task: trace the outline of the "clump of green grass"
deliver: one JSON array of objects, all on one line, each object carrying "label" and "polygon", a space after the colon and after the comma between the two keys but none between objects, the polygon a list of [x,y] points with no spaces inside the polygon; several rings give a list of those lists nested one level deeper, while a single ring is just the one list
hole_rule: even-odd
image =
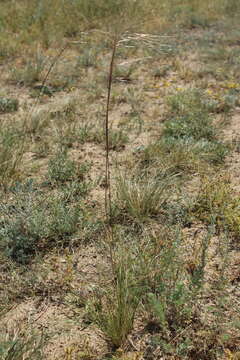
[{"label": "clump of green grass", "polygon": [[47,133],[50,123],[50,114],[49,112],[44,110],[43,111],[39,110],[41,111],[34,111],[27,119],[25,127],[25,131],[28,136],[31,136],[32,140],[38,140],[38,142],[42,142],[41,141],[44,136],[46,138],[48,134]]},{"label": "clump of green grass", "polygon": [[117,178],[117,200],[119,204],[120,208],[122,208],[130,218],[134,219],[141,222],[149,218],[157,216],[161,211],[162,206],[165,204],[169,197],[170,189],[172,185],[173,181],[172,175],[167,176],[162,179],[156,176],[154,177],[146,177],[142,176],[142,178],[137,177],[129,177],[122,175]]},{"label": "clump of green grass", "polygon": [[[111,265],[113,280],[110,288],[105,290],[101,289],[101,297],[98,291],[94,300],[87,308],[89,318],[98,325],[107,337],[114,349],[124,345],[132,329],[137,312],[144,307],[146,325],[145,330],[149,333],[148,351],[150,347],[152,353],[160,346],[162,356],[191,356],[192,352],[203,354],[199,344],[195,349],[196,335],[204,325],[199,312],[200,300],[203,291],[209,245],[212,235],[211,228],[202,241],[200,248],[198,262],[192,271],[188,271],[185,265],[184,250],[181,245],[182,238],[180,229],[173,229],[161,227],[158,234],[151,235],[147,231],[139,239],[139,234],[133,238],[132,234],[124,235],[124,241],[120,234],[119,242],[113,251]],[[205,354],[211,355],[212,341],[206,338],[205,343]],[[214,351],[219,349],[219,342],[214,347]],[[214,331],[211,327],[205,326],[208,331]],[[208,310],[210,316],[212,310]],[[128,246],[131,241],[131,247]],[[146,319],[146,310],[148,315]]]},{"label": "clump of green grass", "polygon": [[[167,226],[161,226],[158,232],[144,232],[140,234],[119,234],[118,243],[112,247],[112,271],[113,281],[109,289],[101,290],[101,297],[97,291],[96,298],[87,309],[90,320],[96,322],[106,335],[114,349],[125,344],[128,334],[132,331],[134,320],[138,312],[144,309],[145,329],[148,335],[148,345],[143,356],[153,355],[149,359],[155,359],[155,351],[162,356],[187,357],[191,358],[204,356],[214,360],[216,353],[222,354],[223,350],[221,345],[224,337],[228,331],[226,323],[228,320],[224,314],[219,317],[223,305],[218,299],[224,296],[224,287],[226,283],[223,273],[227,267],[228,255],[228,249],[227,240],[221,239],[221,249],[219,253],[223,262],[222,271],[217,280],[218,288],[205,287],[211,241],[214,234],[214,227],[210,226],[198,245],[198,251],[191,267],[187,265],[186,250],[183,246],[183,237],[179,227],[171,228]],[[201,310],[203,306],[206,315],[214,319],[214,323],[209,323],[202,319]],[[206,306],[204,298],[209,296],[210,291],[214,307]],[[224,344],[234,339],[234,335],[224,340]],[[212,336],[201,337],[202,331]],[[216,322],[218,326],[216,332]],[[143,336],[147,334],[143,331]]]},{"label": "clump of green grass", "polygon": [[[54,137],[54,141],[60,149],[65,149],[66,152],[68,149],[74,147],[75,143],[79,141],[78,134],[83,124],[78,123],[78,119],[77,115],[79,110],[77,104],[78,100],[76,96],[68,96],[60,103],[56,105],[56,109],[54,109],[46,114],[46,119],[43,118],[43,125],[45,122],[46,127],[50,125],[51,133]],[[40,117],[41,119],[41,112]]]},{"label": "clump of green grass", "polygon": [[194,172],[198,170],[202,167],[201,161],[192,150],[191,142],[185,141],[180,141],[174,138],[168,137],[163,137],[158,141],[145,147],[140,154],[140,163],[143,168],[151,166],[161,168],[165,168],[168,173],[177,174],[188,174]]},{"label": "clump of green grass", "polygon": [[136,279],[133,274],[134,270],[130,257],[124,255],[119,253],[119,258],[114,264],[113,272],[114,278],[111,288],[103,291],[102,296],[96,297],[90,308],[89,314],[92,319],[100,328],[105,334],[110,341],[112,346],[116,349],[124,345],[130,332],[132,331],[136,312],[140,299],[137,292],[136,283]]},{"label": "clump of green grass", "polygon": [[189,175],[197,172],[198,173],[207,172],[210,165],[218,166],[223,164],[225,158],[229,151],[229,147],[226,145],[218,141],[210,141],[203,139],[196,141],[194,139],[190,138],[177,139],[173,137],[167,137],[163,136],[161,139],[154,143],[149,145],[142,150],[139,155],[140,161],[140,165],[142,168],[157,167],[170,174],[175,174],[180,176],[185,175]]},{"label": "clump of green grass", "polygon": [[199,219],[208,224],[214,223],[218,230],[227,230],[231,232],[236,236],[240,235],[239,234],[240,228],[240,201],[237,195],[233,195],[233,190],[229,181],[228,177],[220,175],[211,180],[207,178],[203,178],[198,194],[193,205],[192,213]]},{"label": "clump of green grass", "polygon": [[172,118],[173,117],[177,115],[180,116],[184,115],[203,111],[205,112],[209,109],[208,105],[205,101],[204,95],[200,89],[195,88],[191,88],[189,89],[183,90],[176,93],[172,95],[167,98],[167,104],[169,108],[169,114]]},{"label": "clump of green grass", "polygon": [[[110,262],[108,263],[109,269],[103,279],[108,281],[109,286],[97,289],[92,301],[90,301],[86,309],[89,319],[94,322],[99,326],[106,336],[114,350],[125,345],[129,335],[133,329],[138,308],[145,294],[146,287],[144,282],[145,278],[145,267],[142,267],[142,258],[138,251],[140,250],[139,239],[131,238],[131,234],[116,233],[117,243],[110,245],[112,250],[111,254]],[[133,242],[129,247],[129,241]]]}]

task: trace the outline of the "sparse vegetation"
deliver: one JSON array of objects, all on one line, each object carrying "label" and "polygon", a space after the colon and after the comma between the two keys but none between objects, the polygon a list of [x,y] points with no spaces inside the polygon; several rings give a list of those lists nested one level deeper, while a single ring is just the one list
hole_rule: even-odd
[{"label": "sparse vegetation", "polygon": [[240,79],[239,25],[240,1],[150,0],[79,0],[73,1],[23,0],[0,3],[0,60],[1,72],[0,111],[0,360],[42,359],[129,360],[183,359],[232,360],[239,359],[239,262],[240,204],[238,184]]}]

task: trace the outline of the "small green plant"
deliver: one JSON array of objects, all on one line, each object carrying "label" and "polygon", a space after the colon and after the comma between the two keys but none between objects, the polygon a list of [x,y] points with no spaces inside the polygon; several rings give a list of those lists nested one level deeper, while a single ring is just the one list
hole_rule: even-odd
[{"label": "small green plant", "polygon": [[226,156],[229,152],[229,147],[220,141],[210,141],[203,139],[196,141],[192,138],[177,139],[173,137],[163,137],[154,144],[150,145],[144,149],[143,160],[150,162],[155,161],[166,163],[174,172],[193,171],[199,169],[203,166],[204,162],[216,165],[222,164]]},{"label": "small green plant", "polygon": [[90,183],[85,181],[80,181],[75,180],[75,181],[64,183],[61,188],[60,186],[61,196],[65,202],[73,203],[85,197],[93,187],[93,184]]},{"label": "small green plant", "polygon": [[48,170],[47,177],[51,182],[62,183],[73,180],[76,176],[77,170],[75,162],[69,159],[66,151],[59,151],[55,156],[55,157],[50,160],[48,166]]},{"label": "small green plant", "polygon": [[19,103],[17,99],[11,98],[0,97],[0,113],[4,113],[13,112],[17,111],[19,106]]},{"label": "small green plant", "polygon": [[167,335],[169,328],[173,331],[178,331],[186,326],[191,318],[193,309],[193,302],[191,305],[191,300],[189,290],[182,281],[176,281],[176,282],[170,292],[164,293],[166,291],[165,286],[169,286],[166,284],[168,283],[159,285],[162,286],[162,294],[157,296],[152,293],[149,293],[148,296],[149,303],[158,321],[163,334]]},{"label": "small green plant", "polygon": [[48,167],[48,171],[46,175],[47,180],[48,180],[52,183],[63,184],[69,181],[72,181],[78,179],[83,180],[85,174],[89,171],[90,163],[86,163],[78,164],[74,161],[69,159],[66,149],[60,149],[53,158],[49,160]]}]

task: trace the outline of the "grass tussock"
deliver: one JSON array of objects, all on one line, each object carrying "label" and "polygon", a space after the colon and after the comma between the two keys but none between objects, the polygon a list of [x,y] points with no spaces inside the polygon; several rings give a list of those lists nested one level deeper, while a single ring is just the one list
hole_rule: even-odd
[{"label": "grass tussock", "polygon": [[227,229],[234,234],[235,238],[239,236],[239,199],[236,193],[234,196],[233,189],[231,188],[231,184],[227,176],[218,176],[211,180],[202,178],[202,181],[198,196],[196,197],[195,204],[193,210],[197,217],[203,221],[207,223],[214,223],[218,229]]},{"label": "grass tussock", "polygon": [[126,178],[126,176],[121,175],[117,181],[117,198],[119,202],[119,206],[131,217],[136,220],[141,222],[150,217],[155,216],[161,211],[161,207],[166,203],[166,201],[169,197],[170,189],[173,181],[171,176],[166,177],[163,179],[157,178],[159,177],[151,178]]}]

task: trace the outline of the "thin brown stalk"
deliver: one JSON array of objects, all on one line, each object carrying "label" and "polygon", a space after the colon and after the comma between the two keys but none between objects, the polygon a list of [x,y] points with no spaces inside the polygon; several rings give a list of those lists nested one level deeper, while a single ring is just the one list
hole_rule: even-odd
[{"label": "thin brown stalk", "polygon": [[109,70],[108,83],[107,99],[105,119],[105,145],[106,149],[105,160],[105,211],[108,229],[111,230],[112,207],[111,184],[111,176],[109,160],[109,113],[110,105],[111,93],[113,78],[114,63],[116,51],[118,40],[116,34],[113,43],[112,52]]},{"label": "thin brown stalk", "polygon": [[112,215],[112,205],[111,182],[111,176],[109,158],[109,115],[110,105],[111,93],[113,78],[114,63],[117,45],[118,44],[117,35],[115,35],[113,43],[111,58],[109,69],[108,81],[107,96],[106,110],[105,119],[105,146],[106,150],[105,155],[105,205],[106,227],[106,232],[111,262],[112,270],[114,274],[115,264],[113,252],[113,242],[114,236],[113,232]]}]

